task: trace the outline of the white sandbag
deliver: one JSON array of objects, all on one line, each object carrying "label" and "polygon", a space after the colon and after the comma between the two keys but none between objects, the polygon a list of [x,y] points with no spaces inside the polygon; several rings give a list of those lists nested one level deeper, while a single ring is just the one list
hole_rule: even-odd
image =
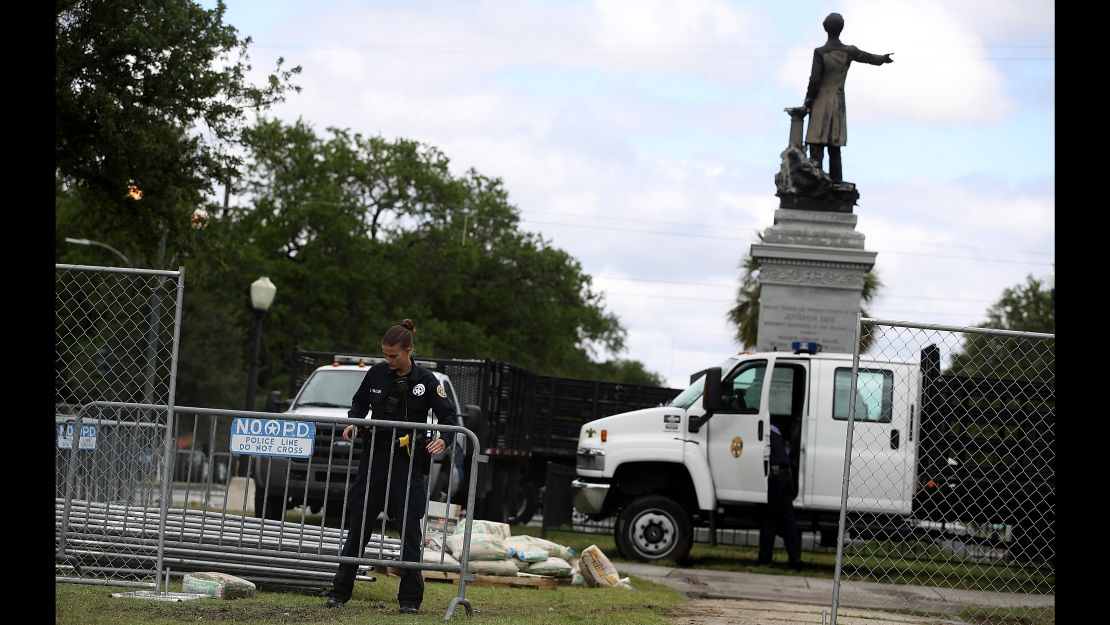
[{"label": "white sandbag", "polygon": [[535,562],[528,566],[527,573],[556,577],[570,577],[572,574],[572,569],[569,563],[561,558],[553,557],[549,557],[543,562]]},{"label": "white sandbag", "polygon": [[602,551],[595,545],[591,545],[583,551],[579,563],[579,568],[588,585],[592,587],[612,587],[620,584],[620,578],[616,569]]},{"label": "white sandbag", "polygon": [[453,555],[435,550],[431,549],[425,549],[422,558],[423,562],[428,563],[459,566],[459,562]]},{"label": "white sandbag", "polygon": [[195,572],[186,574],[183,579],[182,592],[187,593],[201,594],[224,599],[234,599],[250,597],[255,593],[256,588],[255,584],[249,581],[229,574],[216,572]]},{"label": "white sandbag", "polygon": [[[471,535],[469,561],[494,561],[507,559],[507,548],[505,544],[505,539],[497,535],[473,533]],[[458,559],[461,557],[464,534],[457,533],[447,537],[448,551]]]},{"label": "white sandbag", "polygon": [[507,546],[514,548],[518,552],[522,552],[540,550],[546,550],[549,557],[559,557],[569,562],[576,555],[573,549],[545,539],[526,535],[516,535],[506,539]]},{"label": "white sandbag", "polygon": [[[496,535],[502,538],[508,538],[511,534],[509,525],[504,523],[475,519],[472,525],[472,533],[479,533]],[[465,533],[465,522],[459,522],[454,531],[457,535]]]},{"label": "white sandbag", "polygon": [[527,563],[531,563],[542,562],[546,560],[550,557],[548,551],[543,549],[517,551],[510,548],[514,557]]},{"label": "white sandbag", "polygon": [[472,560],[468,562],[468,571],[475,574],[504,576],[515,577],[519,571],[517,567],[511,560],[505,559],[498,561],[476,561]]}]

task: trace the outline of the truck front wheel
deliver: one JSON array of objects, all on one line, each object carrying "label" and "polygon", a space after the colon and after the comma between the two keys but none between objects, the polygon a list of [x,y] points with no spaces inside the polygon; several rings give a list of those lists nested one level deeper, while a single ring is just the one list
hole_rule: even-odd
[{"label": "truck front wheel", "polygon": [[615,529],[615,537],[618,550],[625,558],[638,561],[654,561],[666,559],[681,562],[687,557],[692,545],[692,531],[690,519],[685,510],[670,498],[660,495],[648,495],[636,499],[625,506],[618,517]]}]

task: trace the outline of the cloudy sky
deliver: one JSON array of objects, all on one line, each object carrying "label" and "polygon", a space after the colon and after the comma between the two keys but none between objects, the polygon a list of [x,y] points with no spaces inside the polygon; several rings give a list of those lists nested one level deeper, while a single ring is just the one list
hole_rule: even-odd
[{"label": "cloudy sky", "polygon": [[870,310],[876,318],[976,326],[1003,290],[1033,277],[1052,277],[1055,250],[1054,3],[1044,0],[841,0],[537,0],[463,1],[229,0],[226,21],[254,39],[250,57],[261,78],[278,56],[304,68],[297,81],[304,89],[271,113],[290,122],[301,117],[322,133],[328,126],[425,142],[442,149],[458,173],[470,168],[503,180],[526,228],[577,258],[629,333],[624,357],[640,360],[674,386],[685,386],[688,375],[740,349],[725,318],[736,297],[740,263],[760,230],[772,225],[777,202],[773,180],[790,126],[783,108],[802,105],[813,49],[826,41],[821,22],[830,11],[844,15],[843,41],[875,54],[894,52],[893,65],[853,64],[846,84],[849,142],[843,149],[844,177],[859,186],[858,231],[864,234],[884,286]]}]

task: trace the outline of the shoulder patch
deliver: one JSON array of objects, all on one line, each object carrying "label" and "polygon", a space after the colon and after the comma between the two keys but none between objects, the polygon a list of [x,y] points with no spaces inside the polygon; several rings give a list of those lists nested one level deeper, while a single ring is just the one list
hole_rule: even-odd
[{"label": "shoulder patch", "polygon": [[439,384],[436,388],[436,392],[440,397],[445,398],[447,397],[447,394],[443,385]]}]

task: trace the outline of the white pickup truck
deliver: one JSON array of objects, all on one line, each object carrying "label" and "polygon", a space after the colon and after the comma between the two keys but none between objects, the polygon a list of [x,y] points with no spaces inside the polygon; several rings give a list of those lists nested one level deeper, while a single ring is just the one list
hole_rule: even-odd
[{"label": "white pickup truck", "polygon": [[[780,427],[789,448],[797,487],[794,508],[800,530],[820,530],[822,545],[836,544],[851,388],[852,354],[821,353],[813,344],[802,344],[793,352],[741,353],[690,377],[692,384],[667,405],[614,415],[586,423],[580,429],[577,453],[577,479],[572,482],[575,509],[597,520],[617,515],[614,532],[619,553],[628,560],[683,560],[692,546],[694,525],[715,528],[756,528],[766,502],[770,425]],[[941,374],[936,347],[924,349],[921,363],[861,357],[856,385],[854,464],[867,469],[854,471],[849,488],[850,513],[873,524],[897,524],[909,518],[951,521],[975,515],[977,521],[1014,524],[1049,523],[1025,534],[1053,541],[1054,473],[1020,476],[1026,486],[984,506],[993,484],[1014,478],[1020,466],[985,464],[959,437],[939,436],[922,441],[921,432],[946,432],[941,426],[957,418],[963,422],[999,418],[997,406],[1037,400],[1036,413],[1054,425],[1054,387],[1029,381],[998,381]],[[1052,445],[1023,445],[997,427],[980,430],[1008,440],[988,441],[1022,450],[1014,464],[1030,466],[1051,462]],[[979,388],[991,388],[983,410],[953,417],[947,407]]]}]

